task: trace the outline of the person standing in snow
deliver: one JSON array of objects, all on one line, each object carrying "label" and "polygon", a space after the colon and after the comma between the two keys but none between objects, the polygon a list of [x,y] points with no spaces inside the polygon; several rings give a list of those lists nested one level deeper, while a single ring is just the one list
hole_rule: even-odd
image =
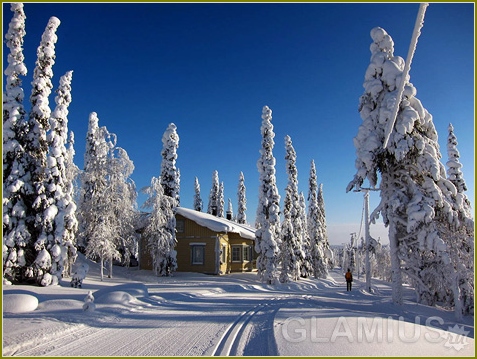
[{"label": "person standing in snow", "polygon": [[347,291],[351,291],[353,278],[352,279],[352,274],[349,268],[348,267],[347,273],[346,271],[345,277],[347,284]]}]

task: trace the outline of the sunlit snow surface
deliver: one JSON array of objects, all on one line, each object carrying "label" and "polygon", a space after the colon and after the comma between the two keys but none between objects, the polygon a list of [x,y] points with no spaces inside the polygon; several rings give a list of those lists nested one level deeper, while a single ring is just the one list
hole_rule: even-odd
[{"label": "sunlit snow surface", "polygon": [[[333,355],[344,356],[475,356],[473,317],[467,317],[460,323],[455,321],[453,313],[436,308],[415,304],[413,292],[406,287],[406,302],[400,307],[392,304],[390,298],[390,285],[373,279],[374,294],[365,293],[360,279],[356,278],[353,290],[347,293],[341,270],[334,269],[327,280],[302,279],[295,283],[272,286],[259,283],[256,273],[239,273],[223,276],[213,276],[191,273],[175,273],[173,277],[155,277],[152,272],[132,268],[114,267],[113,277],[100,282],[98,265],[80,257],[91,266],[82,288],[72,288],[66,278],[58,286],[40,287],[32,286],[4,286],[3,351],[4,356],[192,356],[230,355],[321,356]],[[90,299],[90,290],[94,298],[94,309],[85,311],[84,307]],[[38,300],[37,308],[33,303],[32,296]]]}]

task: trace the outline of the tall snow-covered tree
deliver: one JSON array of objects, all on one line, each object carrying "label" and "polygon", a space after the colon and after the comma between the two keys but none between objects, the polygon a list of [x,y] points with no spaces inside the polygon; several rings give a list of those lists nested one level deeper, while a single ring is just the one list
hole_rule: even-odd
[{"label": "tall snow-covered tree", "polygon": [[322,218],[321,211],[318,201],[318,188],[315,162],[312,159],[310,167],[308,199],[307,230],[310,240],[310,252],[313,265],[313,270],[315,278],[325,278],[327,275],[327,268],[325,258],[324,245],[325,247],[325,241],[321,219]]},{"label": "tall snow-covered tree", "polygon": [[278,192],[276,181],[275,168],[276,161],[273,155],[274,139],[274,135],[273,126],[271,122],[272,118],[272,111],[268,106],[264,106],[262,112],[262,118],[261,133],[262,137],[260,153],[260,157],[257,162],[257,166],[259,174],[259,197],[256,222],[257,224],[255,250],[259,255],[257,259],[257,265],[258,275],[261,281],[270,284],[276,284],[279,279],[279,249],[281,244],[280,233],[280,196]]},{"label": "tall snow-covered tree", "polygon": [[454,132],[454,128],[452,124],[449,124],[448,129],[447,146],[447,150],[448,160],[446,164],[447,166],[447,178],[453,183],[457,190],[456,199],[459,205],[461,205],[463,209],[467,211],[466,216],[470,217],[472,216],[470,206],[470,202],[465,194],[467,187],[461,170],[462,166],[460,162],[460,154],[457,148],[458,143],[457,138]]},{"label": "tall snow-covered tree", "polygon": [[66,172],[65,173],[65,207],[64,214],[60,214],[59,219],[62,218],[65,230],[63,239],[67,248],[67,259],[63,273],[64,277],[71,277],[73,266],[77,256],[77,246],[76,235],[79,225],[76,213],[77,213],[77,208],[76,199],[79,192],[79,186],[77,180],[80,175],[80,171],[74,162],[75,151],[74,146],[74,133],[70,131],[68,142],[68,147],[66,148],[65,163]]},{"label": "tall snow-covered tree", "polygon": [[94,229],[94,220],[89,216],[94,216],[98,211],[97,206],[104,196],[107,184],[106,180],[107,172],[107,158],[109,150],[116,144],[108,142],[109,135],[105,127],[99,128],[99,120],[96,113],[92,112],[89,116],[88,130],[86,136],[86,145],[84,157],[84,168],[80,176],[81,186],[78,207],[79,228],[78,245],[81,248],[86,248],[90,237],[89,232]]},{"label": "tall snow-covered tree", "polygon": [[218,197],[218,209],[217,216],[223,218],[225,213],[225,208],[224,189],[224,185],[223,180],[220,184],[219,188]]},{"label": "tall snow-covered tree", "polygon": [[195,193],[194,196],[194,202],[193,206],[194,210],[201,212],[203,207],[203,202],[201,198],[200,191],[200,186],[199,181],[197,177],[195,177],[194,188]]},{"label": "tall snow-covered tree", "polygon": [[79,238],[84,246],[86,255],[91,258],[99,258],[101,271],[101,281],[104,275],[103,269],[105,261],[119,260],[121,256],[117,244],[118,231],[116,214],[111,210],[115,207],[110,205],[110,182],[108,182],[109,156],[111,151],[116,147],[116,136],[108,131],[105,127],[99,127],[98,115],[94,112],[89,115],[89,123],[86,141],[86,148],[84,162],[84,170],[81,176],[82,185],[78,210],[78,216],[80,225]]},{"label": "tall snow-covered tree", "polygon": [[284,219],[281,228],[282,232],[280,252],[282,266],[281,270],[280,279],[282,283],[288,282],[290,278],[296,281],[300,276],[300,270],[304,262],[303,241],[304,233],[305,229],[301,221],[300,214],[300,209],[298,187],[298,175],[296,165],[296,153],[293,147],[290,136],[285,136],[285,150],[286,170],[288,177],[288,182],[285,191],[286,194],[283,205],[283,213]]},{"label": "tall snow-covered tree", "polygon": [[[137,197],[136,187],[134,182],[130,177],[134,170],[134,164],[124,149],[120,147],[114,147],[109,151],[107,167],[108,174],[107,177],[108,184],[106,192],[109,203],[108,215],[112,217],[111,224],[116,229],[114,237],[112,239],[115,243],[118,250],[122,255],[121,261],[126,265],[129,265],[131,256],[136,255],[137,241],[135,230],[135,224],[138,214],[136,201]],[[113,261],[109,258],[109,276],[112,277],[112,267]]]},{"label": "tall snow-covered tree", "polygon": [[177,266],[176,252],[174,248],[176,244],[175,209],[179,204],[180,174],[176,167],[177,151],[179,144],[179,138],[175,124],[171,123],[163,134],[162,142],[163,142],[161,170],[161,175],[159,180],[163,188],[163,193],[165,197],[170,197],[171,200],[167,202],[170,206],[169,210],[164,210],[163,215],[168,216],[164,222],[164,230],[169,233],[167,245],[163,247],[164,257],[161,261],[161,275],[169,275],[176,270]]},{"label": "tall snow-covered tree", "polygon": [[162,138],[163,148],[161,154],[162,154],[161,171],[160,180],[164,190],[164,195],[168,196],[174,199],[176,204],[174,205],[179,205],[179,175],[177,167],[176,169],[177,154],[177,150],[179,146],[179,137],[177,133],[177,128],[174,123],[170,123],[164,133]]},{"label": "tall snow-covered tree", "polygon": [[13,169],[15,173],[14,162],[18,155],[18,151],[23,151],[19,142],[20,131],[23,126],[26,112],[23,104],[24,94],[21,77],[27,75],[27,69],[24,63],[23,46],[25,31],[25,16],[22,3],[11,3],[11,9],[13,13],[13,17],[9,24],[9,29],[5,37],[5,42],[10,51],[7,58],[8,65],[5,71],[6,79],[5,84],[6,88],[3,94],[3,168],[4,188],[5,186],[5,181],[10,175]]},{"label": "tall snow-covered tree", "polygon": [[49,205],[45,193],[45,169],[47,165],[48,144],[47,137],[47,132],[50,128],[49,122],[51,113],[48,99],[53,87],[51,80],[53,76],[52,68],[55,61],[55,44],[57,41],[56,31],[61,22],[55,17],[51,17],[42,36],[41,42],[37,52],[37,60],[33,75],[32,88],[32,92],[30,98],[32,108],[29,115],[28,127],[28,132],[26,138],[25,148],[31,159],[29,170],[31,177],[33,191],[32,196],[32,230],[34,231],[35,247],[38,252],[45,248],[47,239],[43,231],[45,227],[48,227],[48,218],[51,213],[48,209]]},{"label": "tall snow-covered tree", "polygon": [[147,242],[147,246],[152,255],[154,272],[158,275],[165,276],[170,275],[170,271],[176,269],[177,262],[170,263],[171,258],[176,258],[174,249],[176,238],[169,230],[169,228],[175,228],[176,222],[173,210],[175,202],[172,197],[164,195],[164,190],[160,179],[153,177],[150,186],[145,188],[144,191],[149,196],[143,206],[145,208],[151,208],[152,210],[148,223],[144,230],[144,236]]},{"label": "tall snow-covered tree", "polygon": [[243,172],[240,172],[238,188],[237,194],[238,198],[238,203],[237,216],[236,221],[241,224],[243,224],[247,223],[246,216],[246,209],[247,211],[246,202],[247,204],[246,197],[246,190],[245,181],[244,177]]},{"label": "tall snow-covered tree", "polygon": [[306,278],[314,275],[312,254],[311,253],[311,246],[310,237],[308,233],[308,229],[306,207],[306,201],[303,192],[300,192],[299,197],[299,201],[298,216],[300,220],[302,228],[301,227],[302,239],[302,248],[303,258],[300,269],[300,276]]},{"label": "tall snow-covered tree", "polygon": [[28,163],[28,157],[24,147],[24,141],[27,129],[25,118],[25,110],[23,105],[24,93],[21,86],[22,82],[21,77],[26,75],[27,70],[23,62],[24,58],[22,46],[25,33],[25,16],[22,3],[11,3],[11,9],[13,17],[9,24],[9,30],[5,36],[6,44],[10,50],[8,57],[8,65],[5,71],[6,78],[5,82],[6,88],[3,94],[3,189],[2,193],[3,211],[3,275],[5,283],[22,280],[24,267],[33,261],[34,249],[29,245],[31,237],[30,231],[26,224],[26,219],[30,205],[27,200],[27,194],[32,192],[27,169]]},{"label": "tall snow-covered tree", "polygon": [[207,213],[212,214],[216,216],[218,216],[219,204],[220,206],[219,199],[219,194],[220,188],[218,171],[216,169],[213,173],[212,180],[212,186],[209,194],[208,205]]},{"label": "tall snow-covered tree", "polygon": [[459,160],[460,154],[457,148],[458,143],[452,124],[449,124],[447,142],[447,153],[448,157],[447,166],[447,179],[452,182],[456,188],[455,200],[459,213],[459,221],[460,225],[458,228],[452,227],[446,229],[449,240],[452,244],[450,247],[450,256],[454,267],[456,271],[456,280],[458,284],[458,291],[457,295],[453,297],[455,307],[458,314],[473,314],[474,306],[474,240],[475,236],[474,229],[474,222],[470,202],[466,194],[467,188],[461,169],[462,165]]},{"label": "tall snow-covered tree", "polygon": [[328,265],[331,258],[328,258],[330,253],[332,253],[329,243],[328,239],[326,219],[326,214],[324,197],[323,192],[323,185],[321,182],[318,187],[318,194],[317,196],[320,218],[321,227],[322,231],[323,245],[325,256],[325,261]]},{"label": "tall snow-covered tree", "polygon": [[[50,131],[47,135],[49,150],[47,157],[47,166],[45,170],[45,192],[47,207],[45,214],[44,225],[40,235],[46,239],[45,246],[51,256],[51,262],[52,266],[48,273],[52,275],[53,285],[61,279],[67,261],[68,247],[72,245],[75,234],[76,219],[75,215],[76,205],[73,199],[71,191],[67,170],[68,156],[66,146],[68,139],[68,107],[71,102],[71,92],[72,70],[60,78],[60,84],[57,90],[57,95],[55,99],[56,107],[50,118]],[[43,279],[44,284],[48,282]]]},{"label": "tall snow-covered tree", "polygon": [[[33,279],[43,286],[51,281],[51,276],[43,277],[51,268],[51,261],[47,258],[49,255],[45,248],[46,239],[42,232],[45,225],[45,220],[53,213],[48,210],[48,205],[45,193],[45,172],[48,149],[46,134],[49,129],[49,118],[51,113],[48,100],[53,86],[51,80],[53,75],[52,68],[55,57],[55,44],[57,40],[56,31],[61,21],[51,16],[44,32],[37,53],[36,65],[33,73],[32,92],[30,97],[31,107],[27,123],[22,127],[18,138],[21,142],[22,150],[19,159],[20,166],[14,168],[18,172],[20,181],[16,181],[17,187],[12,189],[20,196],[14,199],[17,214],[24,211],[21,215],[21,224],[26,226],[21,237],[29,236],[29,241],[25,247],[26,253],[22,253],[23,258],[26,258],[26,264],[25,277]],[[18,63],[18,69],[22,71],[23,65]],[[31,260],[34,256],[38,255],[37,260]]]},{"label": "tall snow-covered tree", "polygon": [[[452,198],[456,194],[456,189],[452,182],[446,179],[444,166],[440,162],[441,155],[437,141],[437,135],[431,116],[416,97],[416,89],[409,81],[409,77],[403,78],[405,64],[402,58],[394,55],[394,44],[392,38],[381,28],[375,28],[370,32],[373,42],[371,46],[371,62],[365,74],[364,93],[360,98],[359,111],[363,121],[354,140],[357,156],[356,163],[357,173],[348,186],[347,191],[355,188],[359,189],[367,178],[371,187],[378,185],[378,171],[381,175],[380,187],[382,200],[371,216],[374,221],[380,214],[389,230],[392,270],[393,303],[402,303],[402,274],[403,270],[413,281],[418,299],[422,301],[429,297],[437,288],[430,288],[422,279],[421,274],[424,256],[434,254],[433,263],[446,263],[446,275],[456,289],[456,279],[455,270],[450,267],[449,249],[451,245],[441,231],[442,224],[459,227],[458,214],[459,210]],[[385,137],[388,123],[391,119],[397,99],[397,88],[405,80],[402,100],[399,105],[395,123],[385,148]]]}]

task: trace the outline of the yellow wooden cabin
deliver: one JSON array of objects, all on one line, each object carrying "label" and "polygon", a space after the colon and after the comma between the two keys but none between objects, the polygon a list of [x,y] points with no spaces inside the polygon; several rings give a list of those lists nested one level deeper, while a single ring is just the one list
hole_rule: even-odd
[{"label": "yellow wooden cabin", "polygon": [[[177,271],[186,272],[197,272],[211,274],[226,274],[232,272],[254,271],[256,259],[254,248],[255,238],[255,229],[247,225],[237,223],[230,220],[179,206],[176,210],[176,234],[177,244],[175,249],[177,253]],[[146,248],[145,243],[141,243],[139,265],[141,269],[152,269],[152,259]]]}]

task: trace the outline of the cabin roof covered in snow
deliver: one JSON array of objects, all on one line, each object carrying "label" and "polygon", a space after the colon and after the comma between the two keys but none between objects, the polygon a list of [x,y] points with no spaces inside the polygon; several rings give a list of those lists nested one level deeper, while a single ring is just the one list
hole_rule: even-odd
[{"label": "cabin roof covered in snow", "polygon": [[209,229],[215,232],[236,233],[242,237],[248,239],[255,239],[255,229],[247,225],[231,221],[221,217],[217,217],[207,213],[201,212],[191,209],[180,207],[176,207],[176,213],[186,218],[195,222],[200,225]]}]

